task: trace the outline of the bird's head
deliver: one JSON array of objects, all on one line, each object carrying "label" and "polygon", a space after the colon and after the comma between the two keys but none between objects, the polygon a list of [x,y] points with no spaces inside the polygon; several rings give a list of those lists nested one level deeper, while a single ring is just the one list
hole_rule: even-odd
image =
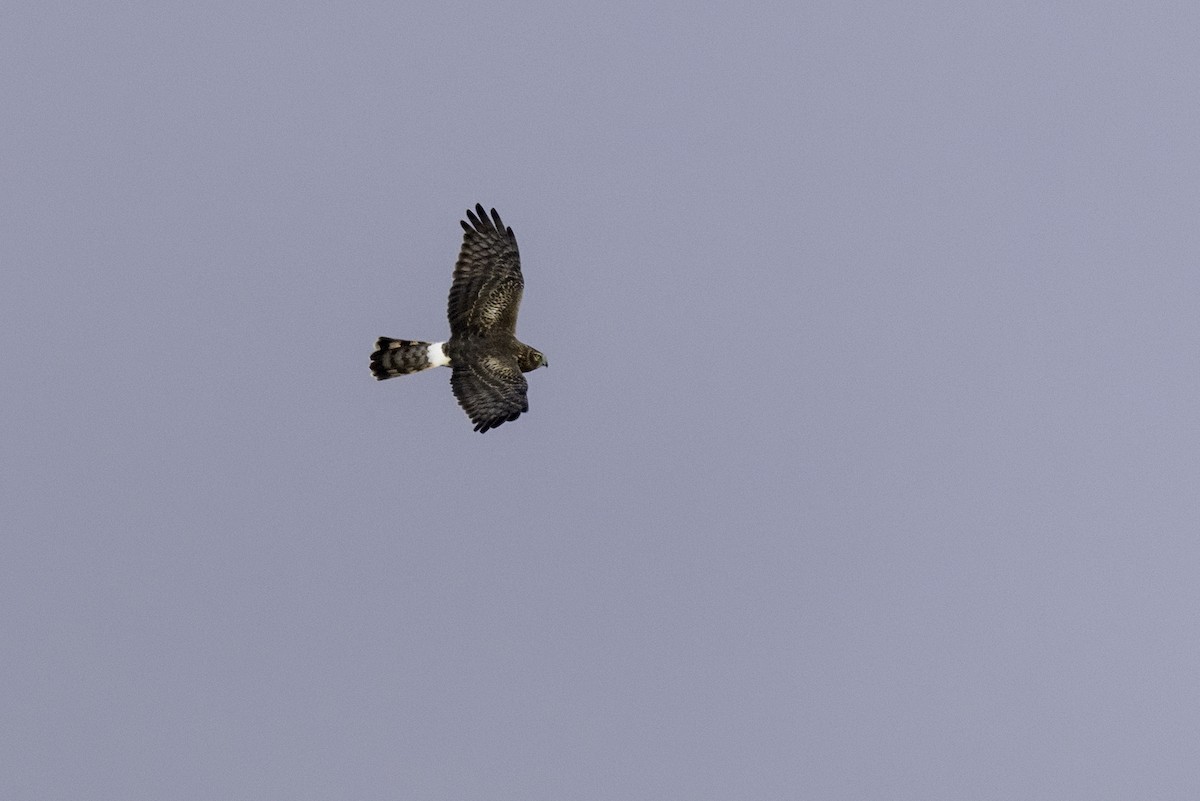
[{"label": "bird's head", "polygon": [[519,361],[522,372],[528,372],[536,369],[540,367],[548,367],[548,362],[542,353],[532,348],[527,348],[525,352],[520,356]]}]

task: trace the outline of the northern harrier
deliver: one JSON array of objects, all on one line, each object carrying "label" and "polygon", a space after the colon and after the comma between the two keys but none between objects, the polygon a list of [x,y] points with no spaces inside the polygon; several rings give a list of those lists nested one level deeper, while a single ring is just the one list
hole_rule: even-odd
[{"label": "northern harrier", "polygon": [[475,425],[475,431],[483,432],[513,420],[528,409],[526,372],[549,365],[542,353],[516,340],[515,329],[523,287],[517,244],[511,228],[506,228],[493,208],[490,220],[481,204],[474,211],[467,210],[468,221],[460,221],[465,232],[450,291],[448,309],[450,336],[448,341],[435,343],[379,338],[369,364],[375,377],[380,380],[440,366],[452,367],[451,388],[459,403]]}]

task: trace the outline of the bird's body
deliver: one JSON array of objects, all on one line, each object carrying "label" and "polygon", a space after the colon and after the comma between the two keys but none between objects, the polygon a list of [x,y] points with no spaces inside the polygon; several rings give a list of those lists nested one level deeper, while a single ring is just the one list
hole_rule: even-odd
[{"label": "bird's body", "polygon": [[380,338],[371,359],[371,372],[380,380],[440,366],[450,366],[452,392],[479,432],[485,432],[528,412],[527,383],[523,373],[548,365],[542,353],[516,340],[515,328],[524,286],[516,241],[511,228],[506,228],[494,208],[489,218],[480,204],[474,211],[467,210],[468,221],[461,222],[465,232],[450,291],[448,313],[451,334],[447,342],[429,342]]}]

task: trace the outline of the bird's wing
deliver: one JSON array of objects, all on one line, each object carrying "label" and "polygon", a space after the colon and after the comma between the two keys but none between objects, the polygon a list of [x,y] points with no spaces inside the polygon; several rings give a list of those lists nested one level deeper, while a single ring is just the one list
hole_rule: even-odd
[{"label": "bird's wing", "polygon": [[515,419],[522,413],[528,411],[527,382],[520,370],[515,356],[485,354],[481,357],[467,359],[453,365],[451,380],[452,390],[459,403],[475,425],[475,430],[481,433]]},{"label": "bird's wing", "polygon": [[495,332],[514,334],[523,288],[518,248],[512,229],[504,226],[498,213],[493,208],[490,219],[480,204],[474,211],[467,210],[468,221],[460,222],[465,232],[449,295],[448,316],[452,335],[489,334]]}]

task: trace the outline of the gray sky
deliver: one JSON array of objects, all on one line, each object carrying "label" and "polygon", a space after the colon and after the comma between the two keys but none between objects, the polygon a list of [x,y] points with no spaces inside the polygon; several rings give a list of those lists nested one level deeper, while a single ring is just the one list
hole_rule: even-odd
[{"label": "gray sky", "polygon": [[[8,799],[714,799],[1193,799],[1200,796],[1200,315],[1200,59],[1194,3],[903,3],[645,4],[239,3],[10,3],[0,26],[0,337],[3,535],[0,539],[0,797]],[[454,402],[445,370],[377,384],[366,367],[375,337],[444,338],[446,297],[464,210],[478,202],[498,209],[519,238],[527,283],[519,333],[554,365],[530,375],[530,414],[480,437]]]}]

